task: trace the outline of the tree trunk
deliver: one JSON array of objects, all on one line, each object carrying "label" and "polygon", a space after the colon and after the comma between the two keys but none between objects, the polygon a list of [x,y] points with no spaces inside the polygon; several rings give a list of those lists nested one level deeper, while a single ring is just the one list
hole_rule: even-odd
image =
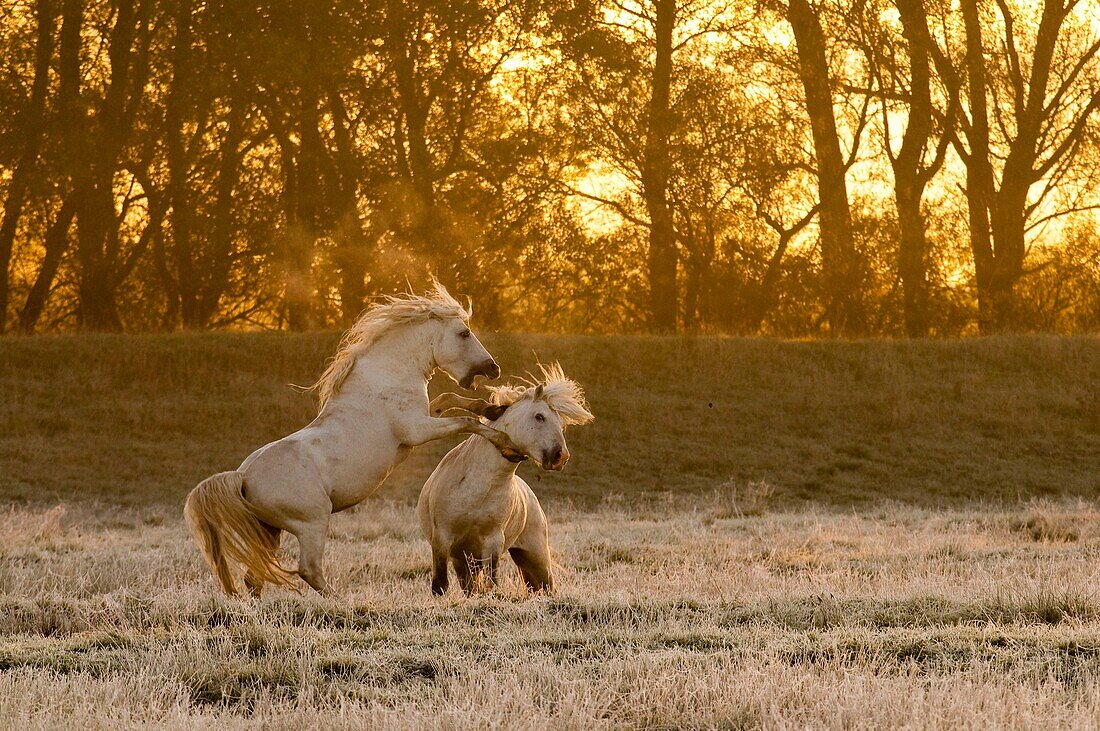
[{"label": "tree trunk", "polygon": [[859,335],[865,330],[866,323],[861,300],[861,264],[855,248],[846,182],[846,168],[841,151],[834,113],[824,36],[818,16],[807,0],[789,0],[788,17],[794,35],[816,156],[820,206],[819,222],[822,257],[822,271],[826,316],[832,335]]},{"label": "tree trunk", "polygon": [[1015,286],[1024,273],[1025,241],[1025,212],[1029,185],[1025,185],[1011,178],[1007,166],[1002,177],[1002,185],[995,198],[996,203],[991,218],[990,230],[992,235],[994,252],[993,267],[989,280],[990,331],[1002,332],[1014,329],[1018,322]]},{"label": "tree trunk", "polygon": [[902,283],[903,297],[903,309],[906,335],[914,338],[925,337],[929,331],[927,264],[927,243],[925,235],[925,223],[921,208],[923,186],[906,174],[895,174],[895,197],[900,233],[898,259],[898,272]]},{"label": "tree trunk", "polygon": [[785,230],[777,230],[779,241],[776,248],[768,262],[764,273],[755,289],[755,296],[748,304],[745,321],[746,327],[745,332],[752,334],[759,333],[768,312],[774,308],[777,297],[776,292],[781,272],[780,266],[791,241],[803,226],[799,226]]},{"label": "tree trunk", "polygon": [[133,0],[119,0],[109,40],[110,79],[90,137],[92,143],[86,153],[84,163],[87,168],[83,184],[78,184],[75,194],[77,225],[77,260],[80,266],[79,299],[79,323],[82,329],[119,331],[122,327],[116,300],[117,289],[121,283],[118,239],[119,223],[115,208],[114,177],[137,111],[137,100],[143,95],[148,69],[150,3],[146,0],[136,7]]},{"label": "tree trunk", "polygon": [[44,241],[45,253],[34,282],[19,316],[19,329],[25,334],[33,333],[46,306],[60,264],[70,244],[69,232],[77,210],[77,190],[84,185],[83,178],[87,171],[86,167],[81,165],[81,149],[85,142],[87,119],[80,97],[81,64],[80,58],[83,11],[82,0],[63,0],[59,47],[57,109],[62,133],[58,166],[69,187],[54,221],[47,230]]},{"label": "tree trunk", "polygon": [[994,263],[989,214],[993,196],[993,177],[989,161],[990,151],[986,77],[982,35],[977,0],[964,0],[961,4],[966,40],[965,60],[968,84],[968,97],[970,109],[970,121],[967,135],[970,149],[967,162],[966,189],[971,248],[974,259],[976,284],[979,307],[979,328],[982,333],[993,331],[992,286]]},{"label": "tree trunk", "polygon": [[[413,24],[408,16],[409,11],[404,0],[394,0],[390,5],[387,27],[386,44],[393,70],[400,114],[404,122],[400,131],[403,146],[402,155],[412,200],[402,200],[397,204],[404,209],[393,213],[395,220],[407,219],[413,244],[431,257],[447,249],[447,227],[437,207],[435,187],[435,170],[427,140],[428,102],[423,96],[417,76],[417,55],[421,38],[410,38]],[[441,262],[435,262],[436,273],[443,275]]]},{"label": "tree trunk", "polygon": [[193,237],[193,207],[191,203],[188,179],[190,169],[186,140],[186,110],[189,104],[188,81],[195,69],[191,68],[192,30],[192,0],[177,0],[173,16],[175,36],[172,54],[172,77],[165,108],[166,153],[168,173],[167,196],[171,211],[171,260],[174,265],[180,318],[184,329],[200,328],[204,324],[201,312],[198,282],[194,265]]},{"label": "tree trunk", "polygon": [[341,316],[344,324],[352,324],[365,307],[366,293],[365,278],[370,255],[358,206],[357,186],[361,176],[354,141],[348,126],[348,115],[338,89],[330,87],[327,92],[328,105],[331,112],[335,143],[334,155],[335,163],[329,169],[337,214],[335,224],[334,237],[336,245],[335,263],[340,275]]},{"label": "tree trunk", "polygon": [[[1061,28],[1075,3],[1064,4],[1059,0],[1044,0],[1034,46],[1025,64],[1018,61],[1013,35],[1015,24],[1007,5],[1000,5],[1006,36],[1003,47],[1010,66],[1005,78],[1009,88],[1003,96],[1012,108],[996,112],[1000,125],[1016,133],[1008,142],[998,188],[993,176],[989,138],[989,118],[981,21],[977,0],[963,0],[962,9],[966,41],[966,71],[969,88],[970,124],[965,130],[970,151],[959,150],[967,165],[967,196],[979,307],[979,326],[983,333],[1012,329],[1018,324],[1015,287],[1024,272],[1029,190],[1081,142],[1091,114],[1100,106],[1100,97],[1092,94],[1080,108],[1067,114],[1066,103],[1073,78],[1098,50],[1094,47],[1079,61],[1052,98],[1048,95],[1053,57],[1058,50]],[[1040,147],[1048,149],[1048,158],[1040,162]]]},{"label": "tree trunk", "polygon": [[683,331],[689,334],[698,334],[700,326],[700,304],[703,274],[703,266],[692,258],[687,264],[685,268],[683,306]]},{"label": "tree trunk", "polygon": [[922,0],[896,0],[903,28],[903,35],[907,43],[910,66],[910,93],[907,124],[898,156],[892,160],[895,183],[895,197],[900,231],[898,268],[903,290],[903,306],[906,332],[909,337],[925,337],[929,330],[927,261],[928,251],[924,218],[921,208],[928,175],[923,166],[923,157],[932,131],[933,115],[930,86],[930,53],[927,20]]},{"label": "tree trunk", "polygon": [[46,304],[61,262],[69,246],[70,239],[69,232],[76,213],[75,202],[71,196],[64,201],[54,221],[47,230],[44,241],[45,253],[34,282],[19,316],[19,330],[24,334],[33,334]]},{"label": "tree trunk", "polygon": [[676,234],[667,194],[670,164],[669,147],[673,123],[670,107],[670,94],[672,74],[673,32],[676,14],[676,0],[656,0],[656,50],[641,179],[644,197],[650,221],[648,263],[648,271],[650,290],[650,329],[658,334],[676,332],[678,303]]},{"label": "tree trunk", "polygon": [[77,259],[80,269],[78,322],[83,330],[118,332],[123,329],[115,298],[115,286],[112,263],[104,251],[112,228],[118,225],[115,214],[114,195],[109,181],[100,180],[77,194]]},{"label": "tree trunk", "polygon": [[319,228],[320,202],[320,169],[323,144],[318,127],[319,121],[318,94],[313,84],[306,82],[299,90],[298,129],[299,141],[296,159],[296,181],[290,211],[285,262],[286,270],[286,285],[285,296],[289,329],[296,331],[309,330],[313,324],[312,301],[312,259]]},{"label": "tree trunk", "polygon": [[45,111],[49,82],[50,62],[53,51],[56,22],[56,9],[52,0],[37,0],[37,29],[34,78],[29,103],[21,116],[21,125],[24,147],[13,171],[3,208],[3,217],[0,226],[0,335],[5,331],[10,293],[10,270],[15,237],[28,195],[31,180],[37,168],[45,124]]},{"label": "tree trunk", "polygon": [[199,317],[201,326],[205,327],[217,313],[220,301],[228,286],[232,260],[234,239],[236,230],[233,215],[234,193],[241,161],[240,145],[245,133],[245,118],[242,101],[231,95],[228,101],[228,115],[226,135],[221,144],[218,172],[214,193],[208,274],[201,295]]},{"label": "tree trunk", "polygon": [[1028,196],[1032,184],[1041,177],[1035,171],[1039,142],[1044,120],[1053,115],[1054,111],[1048,104],[1047,94],[1053,57],[1057,47],[1060,30],[1068,12],[1061,0],[1045,0],[1030,64],[1030,73],[1025,90],[1023,78],[1016,79],[1016,136],[1011,142],[991,211],[990,226],[993,241],[994,267],[990,280],[990,296],[992,327],[996,331],[1012,330],[1018,323],[1015,287],[1024,273],[1025,241]]}]

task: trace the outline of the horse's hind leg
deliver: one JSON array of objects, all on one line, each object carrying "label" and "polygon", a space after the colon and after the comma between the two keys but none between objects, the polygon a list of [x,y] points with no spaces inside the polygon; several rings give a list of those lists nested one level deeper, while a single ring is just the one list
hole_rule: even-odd
[{"label": "horse's hind leg", "polygon": [[302,579],[319,593],[323,595],[331,595],[331,591],[323,572],[323,557],[327,534],[327,521],[318,524],[314,523],[302,525],[299,530],[292,530],[298,539],[299,547],[299,563],[298,572]]},{"label": "horse's hind leg", "polygon": [[533,592],[542,592],[549,593],[553,591],[554,585],[549,556],[519,548],[514,547],[508,550],[512,558],[520,572],[529,590]]},{"label": "horse's hind leg", "polygon": [[[279,548],[281,536],[281,529],[262,523],[261,524],[266,535],[266,539],[262,549],[270,554],[273,560]],[[260,598],[264,585],[264,579],[255,575],[249,569],[244,576],[244,583],[250,594],[254,598]]]}]

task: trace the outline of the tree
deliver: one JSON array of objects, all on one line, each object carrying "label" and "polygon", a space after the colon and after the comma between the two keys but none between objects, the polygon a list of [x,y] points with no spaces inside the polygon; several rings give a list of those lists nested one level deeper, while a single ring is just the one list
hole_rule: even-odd
[{"label": "tree", "polygon": [[[1100,32],[1080,0],[967,0],[960,8],[935,0],[780,0],[746,6],[721,0],[345,0],[13,0],[0,21],[0,152],[0,330],[10,329],[16,311],[20,331],[331,327],[354,319],[370,295],[416,285],[432,273],[474,299],[483,325],[549,330],[819,334],[963,332],[977,319],[981,329],[1089,329],[1100,249],[1088,235],[1100,215],[1100,138],[1093,113],[1100,104]],[[861,144],[872,130],[885,144]]]},{"label": "tree", "polygon": [[800,76],[804,88],[806,111],[810,121],[816,159],[820,206],[818,215],[820,235],[823,285],[825,296],[826,317],[833,335],[860,334],[866,329],[866,314],[861,303],[862,268],[853,233],[846,177],[849,165],[842,154],[833,107],[832,84],[824,34],[817,10],[806,0],[789,0],[787,16],[793,32],[798,56]]},{"label": "tree", "polygon": [[31,186],[38,172],[46,125],[46,108],[51,60],[53,55],[57,8],[52,0],[38,0],[35,13],[37,25],[34,61],[34,73],[30,96],[20,110],[19,131],[22,141],[22,148],[15,162],[3,207],[3,213],[0,222],[0,334],[5,332],[10,294],[10,273],[14,241],[29,198]]},{"label": "tree", "polygon": [[[866,5],[861,16],[859,42],[873,74],[876,88],[864,92],[875,98],[880,107],[883,148],[894,178],[894,201],[897,212],[899,235],[897,270],[901,282],[905,333],[911,337],[922,337],[928,334],[930,325],[929,298],[929,243],[927,239],[927,225],[922,207],[925,191],[944,163],[953,133],[957,108],[957,97],[950,86],[941,96],[942,108],[937,107],[933,94],[933,58],[935,46],[931,37],[923,0],[892,0],[900,22],[900,34],[882,23],[883,7],[874,3]],[[905,119],[900,146],[896,149],[894,117]]]},{"label": "tree", "polygon": [[[79,317],[82,328],[93,330],[122,330],[116,297],[117,289],[132,268],[147,241],[147,236],[133,251],[125,252],[119,233],[120,216],[116,204],[115,180],[141,105],[147,79],[151,31],[152,0],[119,0],[108,42],[109,78],[96,112],[84,128],[89,135],[81,141],[82,170],[74,191],[76,212],[77,256],[80,267],[79,298]],[[70,13],[79,10],[69,7]]]},{"label": "tree", "polygon": [[[617,195],[605,195],[566,180],[570,193],[610,209],[630,225],[642,228],[647,242],[645,261],[647,300],[644,319],[647,330],[660,333],[675,332],[683,323],[694,329],[701,280],[708,265],[706,237],[693,236],[683,205],[672,199],[683,194],[681,175],[705,177],[707,170],[683,171],[681,163],[686,137],[692,134],[687,121],[705,107],[684,91],[714,58],[718,39],[741,20],[728,6],[706,1],[657,0],[638,3],[579,4],[574,11],[559,15],[563,51],[570,61],[569,92],[575,106],[573,133],[582,149],[574,164],[574,177],[581,178],[606,166],[630,183]],[[688,302],[682,298],[681,269],[687,277]],[[683,261],[686,243],[691,261]]]},{"label": "tree", "polygon": [[[1024,36],[1028,15],[1011,7],[1007,0],[997,1],[998,24],[983,18],[978,0],[964,0],[962,7],[965,51],[964,74],[952,65],[946,53],[937,54],[941,75],[960,89],[965,78],[967,111],[954,146],[967,168],[967,197],[979,308],[979,324],[983,332],[1012,329],[1017,321],[1015,287],[1025,272],[1029,222],[1074,168],[1075,154],[1086,139],[1089,120],[1100,105],[1096,74],[1100,40],[1086,17],[1073,16],[1079,0],[1044,0],[1033,38]],[[1000,29],[1001,45],[999,54],[988,53],[985,30],[991,27]],[[1069,211],[1057,209],[1040,217],[1045,221]],[[990,104],[998,138],[991,134]],[[997,160],[1003,160],[998,181],[994,168]],[[1035,184],[1041,184],[1039,195],[1032,195]],[[1030,51],[1025,62],[1021,48]]]},{"label": "tree", "polygon": [[641,173],[642,189],[650,222],[648,262],[651,306],[651,330],[663,333],[676,332],[678,306],[676,234],[668,199],[668,179],[671,162],[669,150],[673,124],[670,106],[672,76],[673,32],[676,22],[676,0],[655,0],[653,20],[655,60],[653,65]]}]

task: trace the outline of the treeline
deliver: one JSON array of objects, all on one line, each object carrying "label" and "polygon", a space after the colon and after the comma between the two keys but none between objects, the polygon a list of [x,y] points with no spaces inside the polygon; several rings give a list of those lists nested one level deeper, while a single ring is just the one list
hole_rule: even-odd
[{"label": "treeline", "polygon": [[429,272],[475,299],[480,324],[508,329],[921,336],[1014,330],[1091,331],[1100,328],[1100,242],[1095,231],[1100,169],[1100,24],[1094,4],[1071,0],[761,0],[755,4],[704,0],[0,0],[0,328],[8,332],[72,330],[137,331],[227,327],[318,328],[347,323],[373,295],[421,283]]}]

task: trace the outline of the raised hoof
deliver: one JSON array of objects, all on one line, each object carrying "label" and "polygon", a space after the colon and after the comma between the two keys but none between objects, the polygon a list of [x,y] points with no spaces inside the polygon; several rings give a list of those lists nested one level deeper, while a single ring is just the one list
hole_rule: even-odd
[{"label": "raised hoof", "polygon": [[492,405],[484,409],[483,416],[489,421],[495,421],[501,417],[506,412],[508,407],[505,405]]},{"label": "raised hoof", "polygon": [[507,449],[500,451],[503,457],[510,462],[515,463],[519,463],[528,459],[527,455],[512,449]]}]

